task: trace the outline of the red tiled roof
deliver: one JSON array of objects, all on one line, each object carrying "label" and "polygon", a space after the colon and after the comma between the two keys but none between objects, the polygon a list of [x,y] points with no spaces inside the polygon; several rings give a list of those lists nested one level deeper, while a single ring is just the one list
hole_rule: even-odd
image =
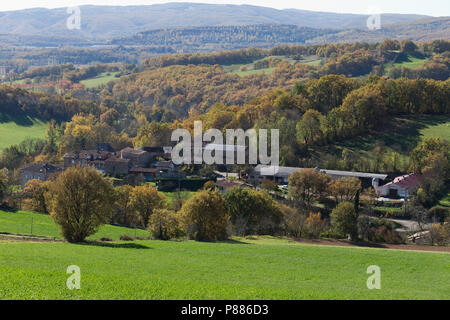
[{"label": "red tiled roof", "polygon": [[413,173],[397,177],[391,182],[386,185],[392,185],[394,184],[401,187],[408,188],[412,188],[418,185],[420,181],[420,175]]}]

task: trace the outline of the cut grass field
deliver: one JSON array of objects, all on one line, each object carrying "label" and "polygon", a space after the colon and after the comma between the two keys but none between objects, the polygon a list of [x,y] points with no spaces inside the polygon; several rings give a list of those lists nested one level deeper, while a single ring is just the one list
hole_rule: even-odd
[{"label": "cut grass field", "polygon": [[40,120],[27,117],[12,117],[0,114],[0,150],[8,147],[12,145],[18,144],[27,138],[44,138],[46,130],[46,123]]},{"label": "cut grass field", "polygon": [[[302,60],[298,61],[286,56],[271,56],[260,59],[256,59],[248,63],[227,65],[222,65],[223,69],[227,72],[231,73],[235,73],[241,77],[243,77],[255,74],[272,74],[276,67],[271,67],[259,69],[254,69],[254,63],[259,61],[266,60],[271,58],[276,59],[290,63],[290,64],[301,63],[307,64],[313,66],[319,66],[322,60],[316,56],[310,56],[306,57]],[[247,70],[241,72],[241,67],[245,66]]]},{"label": "cut grass field", "polygon": [[[0,210],[0,233],[4,233],[26,235],[46,236],[61,239],[60,230],[58,226],[54,224],[52,218],[48,215],[23,211],[12,212]],[[109,225],[106,225],[101,227],[97,233],[89,238],[90,240],[97,239],[104,237],[108,237],[114,240],[119,240],[120,236],[125,235],[133,236],[135,235],[148,238],[149,234],[146,230],[127,228]]]},{"label": "cut grass field", "polygon": [[388,74],[389,70],[393,67],[405,67],[411,69],[416,69],[422,64],[428,60],[429,59],[424,57],[419,54],[407,54],[401,53],[398,57],[395,63],[391,63],[386,65],[386,75]]},{"label": "cut grass field", "polygon": [[[388,250],[381,249],[310,245],[269,237],[237,238],[226,242],[204,243],[189,241],[144,241],[71,244],[60,242],[48,242],[0,241],[0,299],[232,299],[448,299],[450,295],[450,253]],[[366,285],[367,277],[366,270],[371,264],[381,267],[381,290],[368,290]],[[81,270],[81,290],[67,290],[66,283],[68,276],[66,267],[77,264]],[[0,212],[0,228],[13,230],[16,219],[13,213]],[[110,226],[100,229],[106,235],[122,234],[123,230],[112,230]],[[42,232],[53,236],[58,232],[48,224]]]},{"label": "cut grass field", "polygon": [[109,81],[113,81],[119,79],[115,77],[120,72],[106,72],[101,74],[94,78],[81,81],[80,83],[84,84],[87,89],[97,87],[103,84],[107,84]]},{"label": "cut grass field", "polygon": [[[278,239],[262,239],[254,240],[238,239],[233,241],[219,243],[141,241],[127,243],[89,244],[9,242],[0,242],[0,298],[5,299],[309,299],[448,299],[450,295],[450,253],[409,252],[378,249],[333,247],[300,244]],[[81,268],[81,290],[70,291],[66,287],[66,268],[72,264]],[[366,271],[371,264],[381,267],[381,290],[368,290],[366,286],[368,275]]]},{"label": "cut grass field", "polygon": [[417,68],[423,63],[429,59],[423,57],[411,55],[412,54],[408,54],[403,57],[403,55],[400,59],[396,60],[398,61],[392,65],[395,67],[406,67],[411,69],[415,69]]}]

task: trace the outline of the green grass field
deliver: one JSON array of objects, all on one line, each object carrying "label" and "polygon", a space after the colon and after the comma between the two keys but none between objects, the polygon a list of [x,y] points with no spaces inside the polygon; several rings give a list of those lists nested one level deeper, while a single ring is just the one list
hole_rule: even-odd
[{"label": "green grass field", "polygon": [[428,60],[429,59],[421,56],[422,55],[405,54],[401,53],[395,63],[390,63],[385,65],[386,72],[386,76],[388,74],[390,69],[393,67],[406,67],[410,69],[416,69],[422,64]]},{"label": "green grass field", "polygon": [[79,82],[83,84],[84,84],[86,88],[92,88],[97,87],[103,84],[107,84],[109,81],[113,81],[119,79],[115,77],[120,72],[106,72],[101,74],[94,78],[81,81]]},{"label": "green grass field", "polygon": [[[59,227],[55,225],[52,219],[49,215],[21,211],[13,212],[8,212],[0,210],[0,233],[5,233],[25,235],[31,235],[31,227],[33,230],[33,235],[42,236],[47,236],[62,239]],[[135,236],[135,231],[137,236],[148,237],[149,233],[144,230],[126,228],[108,225],[101,227],[98,233],[90,237],[89,239],[99,239],[103,237],[108,237],[114,240],[119,240],[121,235]]]},{"label": "green grass field", "polygon": [[[444,253],[363,248],[307,245],[270,237],[236,238],[228,242],[204,243],[189,241],[143,241],[71,244],[60,242],[36,242],[0,241],[0,299],[232,299],[448,299],[450,295],[450,254]],[[51,224],[48,216],[26,213],[0,212],[0,231],[5,230],[22,232],[18,225],[23,224],[32,216],[42,224],[41,232],[51,236],[57,235],[57,228]],[[381,268],[381,290],[370,290],[366,288],[367,266],[376,265]],[[81,290],[67,290],[66,283],[68,276],[66,267],[77,264],[81,270]],[[113,236],[125,233],[123,228],[107,226],[101,229],[98,235]]]},{"label": "green grass field", "polygon": [[[238,64],[226,65],[222,65],[222,67],[225,71],[230,73],[234,73],[242,77],[243,77],[255,74],[272,74],[276,67],[271,67],[259,69],[254,69],[254,63],[259,61],[266,60],[270,58],[277,59],[288,62],[292,64],[298,62],[286,56],[271,56],[260,59],[256,59],[248,63]],[[244,66],[248,69],[245,71],[241,71],[241,66]],[[305,60],[307,64],[315,61]]]},{"label": "green grass field", "polygon": [[42,121],[37,119],[25,118],[14,118],[4,115],[0,115],[0,150],[10,146],[22,142],[26,138],[44,138],[46,130],[46,123]]},{"label": "green grass field", "polygon": [[450,116],[440,115],[421,115],[417,116],[400,117],[395,119],[384,128],[381,128],[379,132],[343,141],[319,150],[319,154],[325,153],[336,154],[340,154],[340,150],[344,148],[348,149],[370,159],[374,155],[369,152],[374,149],[379,142],[382,142],[385,153],[397,151],[402,157],[402,161],[406,160],[411,150],[421,141],[426,138],[437,137],[450,141]]},{"label": "green grass field", "polygon": [[439,137],[450,142],[450,117],[447,117],[446,122],[445,120],[441,123],[434,125],[429,126],[420,130],[420,134],[424,137],[422,138],[428,138]]},{"label": "green grass field", "polygon": [[[130,243],[89,244],[0,242],[0,298],[5,299],[307,299],[447,299],[450,295],[450,255],[446,253],[409,252],[378,249],[331,247],[297,244],[284,240],[270,239],[248,240],[242,239],[220,243],[138,241]],[[71,291],[66,288],[66,270],[71,264],[81,267],[81,290]],[[381,290],[367,290],[366,283],[368,276],[365,271],[371,264],[381,267]]]}]

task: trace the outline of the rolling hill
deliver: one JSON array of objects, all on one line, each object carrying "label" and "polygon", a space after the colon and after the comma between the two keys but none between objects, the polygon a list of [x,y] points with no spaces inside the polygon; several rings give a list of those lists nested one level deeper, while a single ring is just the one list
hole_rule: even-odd
[{"label": "rolling hill", "polygon": [[409,39],[415,41],[427,41],[439,39],[450,39],[450,17],[443,17],[439,18],[432,18],[400,23],[389,25],[385,25],[385,23],[382,19],[382,29],[372,31],[367,29],[349,29],[336,33],[329,33],[311,40],[307,40],[308,44],[332,43],[353,42],[365,41],[366,42],[381,42],[386,39],[395,39],[393,40]]},{"label": "rolling hill", "polygon": [[[170,3],[145,6],[81,6],[81,30],[68,30],[65,25],[69,15],[66,8],[50,9],[38,8],[16,11],[0,12],[0,34],[28,35],[67,36],[90,38],[109,38],[131,35],[143,31],[162,28],[202,26],[218,26],[268,24],[288,24],[313,28],[330,28],[337,29],[365,27],[368,15],[344,14],[289,9],[287,10],[279,10],[271,8],[246,5],[223,5],[184,3]],[[385,14],[382,17],[383,24],[390,24],[411,21],[430,17],[419,15]]]}]

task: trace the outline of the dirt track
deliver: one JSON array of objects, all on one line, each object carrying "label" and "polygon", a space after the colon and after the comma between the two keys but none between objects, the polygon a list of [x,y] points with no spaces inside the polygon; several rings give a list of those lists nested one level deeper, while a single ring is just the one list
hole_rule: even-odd
[{"label": "dirt track", "polygon": [[0,235],[0,241],[10,241],[29,242],[61,242],[61,240],[49,238],[31,237],[27,236],[7,235]]},{"label": "dirt track", "polygon": [[[423,251],[442,252],[446,252],[450,253],[450,247],[434,246],[425,245],[405,244],[395,245],[397,244],[383,244],[360,242],[362,243],[355,243],[343,241],[321,240],[297,239],[289,239],[292,241],[300,243],[319,245],[335,246],[356,247],[378,248],[382,249],[403,250]],[[0,235],[0,241],[8,241],[31,242],[62,242],[62,240],[55,239],[49,238],[29,237],[23,236],[10,236]]]}]

